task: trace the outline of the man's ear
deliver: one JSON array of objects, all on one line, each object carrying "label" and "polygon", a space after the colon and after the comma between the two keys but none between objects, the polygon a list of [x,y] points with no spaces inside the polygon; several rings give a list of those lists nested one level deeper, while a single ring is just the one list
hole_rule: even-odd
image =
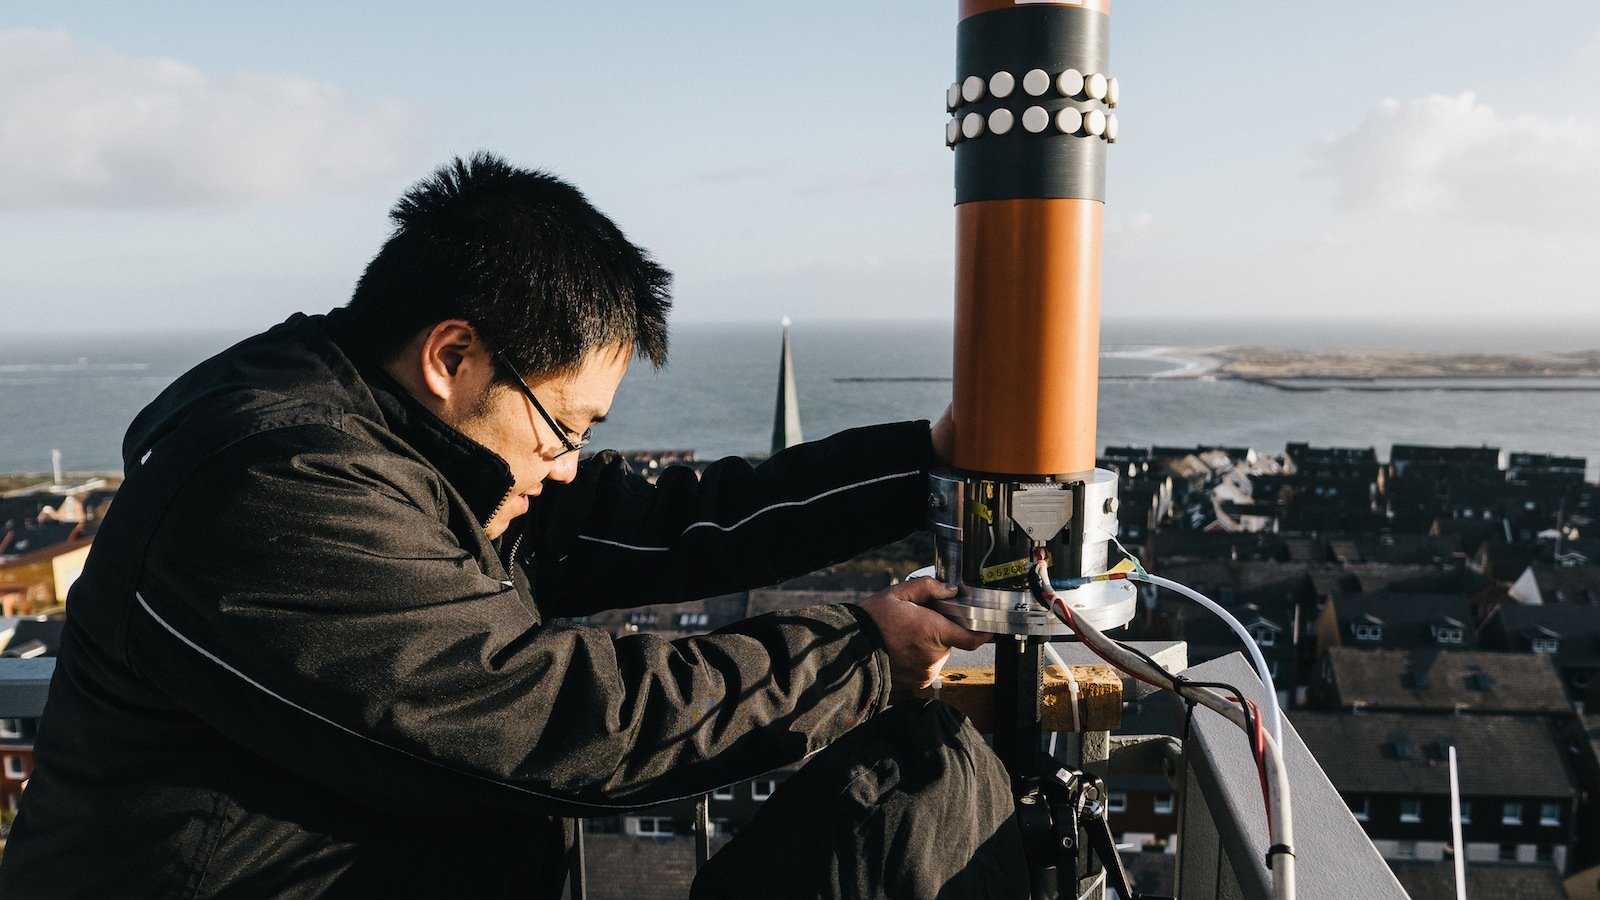
[{"label": "man's ear", "polygon": [[425,407],[448,421],[475,408],[493,380],[493,358],[479,339],[471,323],[462,319],[440,321],[428,329],[420,331],[385,368]]},{"label": "man's ear", "polygon": [[464,385],[463,381],[474,381],[473,356],[475,349],[478,356],[487,356],[471,324],[464,320],[452,319],[437,323],[423,335],[419,349],[420,374],[423,387],[446,407],[459,400],[463,390],[470,390],[474,403],[481,392],[481,385]]}]

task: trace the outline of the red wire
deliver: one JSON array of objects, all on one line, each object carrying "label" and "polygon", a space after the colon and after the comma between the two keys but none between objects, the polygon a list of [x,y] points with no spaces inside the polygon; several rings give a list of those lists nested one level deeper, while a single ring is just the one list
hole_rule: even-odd
[{"label": "red wire", "polygon": [[[1255,701],[1239,696],[1228,696],[1228,700],[1249,708],[1254,726],[1247,736],[1259,780],[1270,833],[1272,813],[1266,763],[1267,747],[1263,718]],[[1043,592],[1049,603],[1059,609],[1066,624],[1076,634],[1078,630],[1070,608],[1062,597],[1054,592],[1041,571],[1039,579]],[[1161,689],[1169,687],[1124,667],[1104,654],[1097,648],[1085,641],[1086,646],[1114,668],[1134,679]],[[1042,566],[1047,558],[1041,547],[1034,552],[1035,563]],[[1126,573],[1115,573],[1125,579]]]},{"label": "red wire", "polygon": [[1256,702],[1247,699],[1241,701],[1250,707],[1255,726],[1251,738],[1252,753],[1259,777],[1265,809],[1267,814],[1269,833],[1272,826],[1271,818],[1272,814],[1266,764],[1267,745],[1262,716]]}]

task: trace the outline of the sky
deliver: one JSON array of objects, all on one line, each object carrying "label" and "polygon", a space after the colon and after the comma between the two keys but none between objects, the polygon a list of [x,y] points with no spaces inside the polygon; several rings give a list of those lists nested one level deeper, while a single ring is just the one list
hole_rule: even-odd
[{"label": "sky", "polygon": [[[945,89],[955,77],[956,0],[750,2],[340,2],[206,3],[7,0],[0,7],[0,331],[257,329],[294,313],[338,306],[388,232],[387,210],[405,188],[451,157],[485,149],[569,179],[675,274],[675,322],[951,318],[953,307],[953,156],[943,143]],[[1110,72],[1121,84],[1119,142],[1109,148],[1102,309],[1108,320],[1304,318],[1336,321],[1538,324],[1555,334],[1600,335],[1600,3],[1572,0],[1304,3],[1113,0]]]}]

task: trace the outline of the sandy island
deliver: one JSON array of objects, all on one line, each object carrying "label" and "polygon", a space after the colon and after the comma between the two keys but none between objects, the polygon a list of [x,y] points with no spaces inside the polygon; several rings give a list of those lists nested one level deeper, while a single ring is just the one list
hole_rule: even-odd
[{"label": "sandy island", "polygon": [[1304,351],[1232,346],[1211,352],[1218,361],[1216,375],[1249,380],[1320,379],[1489,379],[1554,378],[1567,379],[1600,378],[1600,351],[1522,354],[1502,353],[1436,353],[1409,351]]}]

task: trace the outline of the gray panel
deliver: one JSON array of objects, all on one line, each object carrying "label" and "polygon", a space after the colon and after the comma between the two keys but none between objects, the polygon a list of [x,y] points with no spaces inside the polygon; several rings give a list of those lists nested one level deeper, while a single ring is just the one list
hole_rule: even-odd
[{"label": "gray panel", "polygon": [[1185,900],[1213,900],[1217,896],[1218,866],[1222,852],[1219,836],[1193,768],[1186,767],[1181,797],[1182,811],[1178,836],[1176,877],[1177,895]]},{"label": "gray panel", "polygon": [[[1368,900],[1407,900],[1407,895],[1310,752],[1286,720],[1284,727],[1284,755],[1291,785],[1291,808],[1294,824],[1298,895],[1302,897],[1359,897]],[[1237,895],[1231,885],[1220,885],[1216,896],[1270,900],[1272,878],[1263,858],[1268,842],[1265,811],[1258,778],[1242,731],[1218,714],[1200,707],[1195,712],[1191,734],[1184,747],[1188,771],[1185,804],[1193,804],[1195,787],[1202,793],[1222,846],[1226,880],[1237,884]],[[1184,674],[1192,680],[1222,682],[1236,686],[1265,710],[1265,690],[1243,655],[1237,653],[1196,666]],[[1186,856],[1188,849],[1180,840],[1179,855]]]},{"label": "gray panel", "polygon": [[56,660],[49,657],[32,659],[12,658],[0,659],[0,718],[37,718],[42,715]]}]

